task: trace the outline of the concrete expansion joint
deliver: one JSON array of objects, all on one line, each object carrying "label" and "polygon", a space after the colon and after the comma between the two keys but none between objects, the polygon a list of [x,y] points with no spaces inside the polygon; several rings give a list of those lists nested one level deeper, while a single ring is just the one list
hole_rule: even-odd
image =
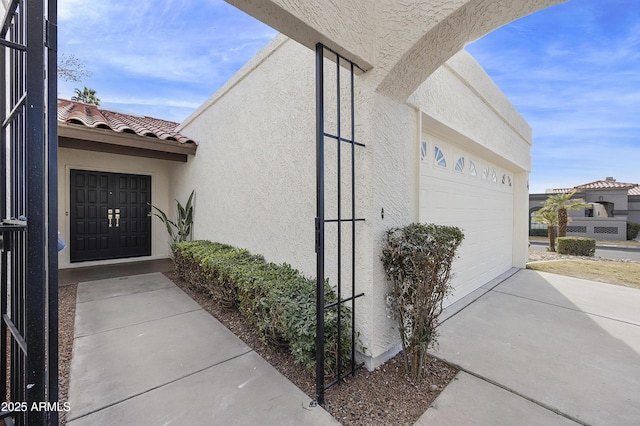
[{"label": "concrete expansion joint", "polygon": [[128,328],[130,327],[154,322],[191,313],[203,310],[202,308],[197,308],[192,310],[182,312],[171,315],[163,316],[165,317],[151,319],[144,321],[133,323],[127,324],[120,327],[116,327],[104,330],[99,331],[95,333],[83,334],[77,334],[74,338],[74,340],[104,333],[109,332],[116,330]]},{"label": "concrete expansion joint", "polygon": [[174,287],[168,286],[166,287],[156,288],[138,292],[117,294],[115,295],[111,295],[104,297],[81,301],[77,301],[77,304],[81,304],[99,301],[104,300],[113,299],[121,297],[125,297],[133,295],[149,293],[161,291],[165,291]]},{"label": "concrete expansion joint", "polygon": [[612,317],[586,311],[576,308],[572,308],[567,306],[544,301],[537,299],[532,298],[501,291],[496,289],[495,292],[504,295],[538,303],[549,306],[555,307],[569,311],[575,312],[586,315],[596,317],[613,321],[626,324],[633,326],[640,326],[640,324],[633,322],[627,321]]},{"label": "concrete expansion joint", "polygon": [[166,386],[180,381],[210,369],[246,355],[254,351],[249,347],[248,350],[236,355],[197,370],[153,387],[141,392],[139,392],[109,404],[92,411],[90,411],[79,416],[67,419],[67,423],[70,424],[74,421],[104,410],[156,390]]},{"label": "concrete expansion joint", "polygon": [[[526,400],[542,408],[552,412],[571,421],[583,426],[593,426],[569,414],[562,412],[558,409],[519,392],[509,387],[499,383],[482,375],[467,369],[457,364],[452,364],[461,371],[497,387]],[[449,363],[451,362],[434,355],[437,358]]]}]

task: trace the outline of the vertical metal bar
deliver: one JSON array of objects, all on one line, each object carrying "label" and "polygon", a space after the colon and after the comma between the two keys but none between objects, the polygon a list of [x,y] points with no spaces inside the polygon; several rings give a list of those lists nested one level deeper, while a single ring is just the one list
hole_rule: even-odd
[{"label": "vertical metal bar", "polygon": [[[48,344],[47,348],[48,360],[48,372],[47,379],[48,401],[52,403],[58,402],[59,396],[58,361],[58,254],[57,246],[58,230],[58,175],[57,110],[57,0],[47,0],[47,16],[48,20],[47,31],[47,115],[47,186],[48,268],[48,328]],[[49,414],[48,424],[53,425],[59,424],[59,414],[57,410],[51,410]]]},{"label": "vertical metal bar", "polygon": [[319,42],[316,46],[316,186],[317,209],[316,222],[317,283],[316,294],[316,400],[321,406],[324,402],[324,307],[325,303],[324,296],[324,228],[325,224],[324,207],[324,60],[324,47]]},{"label": "vertical metal bar", "polygon": [[355,273],[356,260],[355,256],[356,250],[356,220],[355,208],[356,202],[355,193],[356,195],[355,186],[356,182],[355,177],[355,107],[354,80],[354,65],[352,61],[350,65],[351,115],[351,210],[352,240],[351,267],[352,273],[351,282],[352,286],[351,291],[352,300],[351,325],[351,370],[352,376],[355,372],[355,299],[355,287],[356,271]]},{"label": "vertical metal bar", "polygon": [[342,333],[341,326],[341,315],[342,311],[341,307],[342,289],[342,249],[341,245],[342,239],[342,235],[341,184],[341,156],[342,144],[341,121],[340,59],[336,53],[336,110],[337,132],[336,131],[337,140],[337,223],[337,289],[336,287],[338,301],[337,308],[337,344],[336,367],[336,379],[339,379],[342,371],[341,349],[341,337]]},{"label": "vertical metal bar", "polygon": [[[47,226],[45,222],[46,214],[45,167],[46,140],[45,107],[45,90],[43,78],[45,52],[44,45],[44,0],[26,2],[26,21],[27,26],[26,85],[27,92],[26,111],[26,178],[27,184],[26,215],[28,220],[27,239],[27,249],[26,312],[26,330],[25,339],[28,345],[27,367],[27,402],[30,407],[35,402],[47,401],[45,372],[46,358],[45,350],[46,346],[45,328],[46,320],[46,250],[48,246],[46,235]],[[27,420],[30,425],[45,424],[45,411],[28,411]]]},{"label": "vertical metal bar", "polygon": [[[7,328],[5,323],[2,319],[5,314],[7,314],[8,264],[7,248],[9,233],[5,232],[2,236],[2,241],[3,247],[0,253],[0,339],[0,372],[2,379],[0,382],[0,401],[7,401],[7,357],[8,353],[7,334]],[[0,190],[0,218],[6,217],[7,207],[7,179],[8,175],[7,164],[7,129],[2,126],[0,136],[0,171],[2,178],[2,187]],[[7,89],[6,48],[1,48],[0,53],[0,119],[2,123],[6,118],[7,112],[6,107],[8,98]],[[7,21],[10,19],[11,9],[8,9],[7,15],[0,32],[0,37],[5,38],[8,27]]]},{"label": "vertical metal bar", "polygon": [[[24,188],[22,184],[21,151],[22,147],[21,143],[24,113],[24,109],[9,123],[10,151],[10,209],[9,214],[13,215],[18,209],[18,204],[22,199],[20,191]],[[22,310],[23,279],[22,252],[24,235],[15,235],[11,237],[16,244],[12,248],[11,256],[10,303],[10,312],[11,318],[20,333],[24,332]],[[23,375],[23,356],[13,335],[10,340],[11,364],[10,398],[14,401],[22,401],[24,396]],[[10,74],[8,80],[10,105],[15,105],[23,90],[19,85],[20,77],[24,71],[23,61],[25,55],[21,52],[13,51],[9,54],[10,60]],[[14,42],[23,43],[24,25],[24,15],[23,2],[19,1],[14,10],[13,22],[9,29],[11,38]],[[21,421],[21,413],[16,420]]]}]

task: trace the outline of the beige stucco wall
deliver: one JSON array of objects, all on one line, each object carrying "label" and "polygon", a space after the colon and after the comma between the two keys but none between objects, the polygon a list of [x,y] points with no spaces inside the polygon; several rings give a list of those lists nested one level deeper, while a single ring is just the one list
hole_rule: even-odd
[{"label": "beige stucco wall", "polygon": [[175,197],[185,198],[193,188],[197,192],[194,224],[194,236],[234,244],[265,255],[269,261],[290,263],[309,275],[315,275],[314,246],[315,188],[315,150],[314,65],[312,52],[300,45],[283,37],[278,37],[189,118],[182,125],[180,131],[200,142],[197,155],[188,163],[177,166],[172,178],[176,185]]},{"label": "beige stucco wall", "polygon": [[629,213],[628,217],[628,221],[636,223],[640,223],[640,196],[629,196],[628,203]]},{"label": "beige stucco wall", "polygon": [[[280,35],[219,91],[181,125],[181,132],[201,143],[194,159],[173,169],[171,180],[176,183],[172,197],[183,198],[196,189],[195,237],[230,243],[264,255],[268,261],[289,263],[310,276],[315,276],[316,258],[314,250],[315,186],[315,52]],[[418,163],[421,128],[439,122],[473,140],[477,148],[514,172],[514,190],[526,193],[517,199],[525,201],[522,223],[523,237],[513,243],[526,248],[527,214],[526,180],[529,168],[530,129],[487,76],[469,55],[461,53],[421,86],[409,102],[400,102],[382,94],[369,84],[365,74],[356,78],[356,139],[368,146],[357,150],[357,216],[367,219],[357,225],[356,289],[366,294],[358,300],[356,322],[367,351],[365,360],[371,369],[399,350],[397,332],[386,311],[387,282],[379,259],[384,232],[390,227],[404,225],[418,219]],[[335,153],[327,149],[327,218],[335,214]],[[335,258],[335,227],[327,224],[327,277],[334,283],[336,265],[330,261]],[[343,256],[349,253],[351,232],[344,228]],[[326,121],[328,130],[335,123],[329,116]],[[327,102],[327,110],[331,113],[333,100]],[[514,265],[520,265],[521,259],[514,255]],[[330,61],[327,70],[333,70],[336,65]]]},{"label": "beige stucco wall", "polygon": [[387,96],[402,102],[429,76],[468,43],[476,40],[495,29],[521,17],[567,0],[357,0],[343,1],[329,0],[307,1],[277,0],[225,0],[311,49],[320,42],[355,62],[368,72],[366,77],[369,85]]},{"label": "beige stucco wall", "polygon": [[462,51],[456,54],[434,73],[408,98],[408,102],[423,112],[423,130],[442,134],[454,140],[465,139],[465,149],[484,158],[513,173],[514,196],[513,229],[513,267],[524,267],[527,259],[528,231],[528,180],[531,169],[531,159],[532,129],[500,90],[495,83],[469,53]]},{"label": "beige stucco wall", "polygon": [[[106,172],[151,175],[152,191],[152,203],[174,217],[175,204],[169,202],[170,183],[169,172],[173,162],[162,160],[64,148],[60,148],[58,152],[58,218],[60,236],[68,244],[70,240],[70,218],[69,214],[70,202],[70,182],[70,169],[93,170]],[[169,257],[169,241],[166,229],[162,223],[154,217],[152,221],[152,240],[151,257],[138,257],[134,260],[142,260]],[[70,263],[69,250],[68,247],[59,253],[59,268],[89,266],[99,264],[129,262],[133,259],[117,259],[109,261],[102,261]]]}]

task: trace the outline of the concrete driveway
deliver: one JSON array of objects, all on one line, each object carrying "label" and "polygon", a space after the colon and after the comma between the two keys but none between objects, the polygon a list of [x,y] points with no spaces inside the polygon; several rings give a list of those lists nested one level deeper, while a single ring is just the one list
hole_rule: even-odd
[{"label": "concrete driveway", "polygon": [[417,425],[636,425],[640,424],[640,290],[528,270],[520,270],[504,280],[487,286],[473,297],[480,297],[470,304],[468,300],[450,308],[440,328],[439,349],[435,355],[460,367],[461,372],[420,419]]}]

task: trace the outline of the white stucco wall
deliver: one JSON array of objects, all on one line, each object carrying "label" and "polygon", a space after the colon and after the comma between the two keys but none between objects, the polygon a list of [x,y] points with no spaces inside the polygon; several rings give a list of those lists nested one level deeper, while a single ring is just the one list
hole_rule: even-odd
[{"label": "white stucco wall", "polygon": [[[181,125],[181,132],[201,143],[194,159],[173,169],[171,181],[177,183],[171,197],[183,198],[196,189],[195,237],[229,243],[264,255],[268,261],[289,263],[309,276],[315,276],[316,256],[314,251],[315,185],[315,74],[314,52],[280,35],[219,91]],[[365,74],[356,78],[356,139],[366,144],[366,148],[357,150],[357,216],[367,220],[357,224],[357,291],[366,293],[358,300],[356,322],[367,353],[365,359],[369,368],[375,367],[399,350],[397,331],[386,310],[387,281],[380,260],[382,239],[388,227],[405,225],[419,219],[419,146],[423,128],[447,129],[472,141],[471,148],[511,171],[514,181],[514,191],[524,192],[516,198],[524,203],[524,210],[514,204],[514,216],[522,213],[522,238],[513,237],[513,246],[526,248],[527,214],[526,179],[530,165],[530,129],[469,54],[461,53],[424,83],[407,103],[397,101],[380,93],[368,81]],[[336,154],[327,149],[327,218],[335,214],[335,172],[331,172]],[[335,227],[327,225],[327,258],[335,259]],[[343,227],[343,256],[350,248],[350,231]],[[329,259],[326,273],[332,283],[336,267]],[[333,102],[328,89],[327,109],[331,115]],[[508,231],[515,235],[520,229],[515,226]],[[335,63],[329,62],[328,70],[335,69]],[[335,123],[327,118],[328,130]]]},{"label": "white stucco wall", "polygon": [[[70,218],[69,214],[70,204],[70,169],[101,171],[105,172],[147,175],[151,176],[152,203],[162,209],[171,217],[175,217],[175,204],[169,202],[170,183],[169,178],[169,172],[173,162],[161,160],[65,148],[59,148],[58,153],[58,218],[60,236],[68,244],[70,240]],[[169,257],[169,239],[165,227],[155,216],[152,220],[152,239],[151,256],[145,257],[136,257],[135,260],[143,260]],[[59,268],[76,267],[125,262],[131,262],[132,258],[102,261],[70,263],[69,249],[67,248],[59,253]]]},{"label": "white stucco wall", "polygon": [[177,167],[172,179],[176,184],[175,197],[186,197],[193,188],[196,192],[194,235],[196,239],[210,239],[246,248],[255,253],[263,254],[269,261],[290,263],[308,275],[315,275],[314,232],[315,202],[315,90],[313,53],[302,46],[283,37],[278,37],[199,109],[181,125],[180,131],[200,142],[197,155],[188,163]]},{"label": "white stucco wall", "polygon": [[461,141],[468,152],[485,159],[512,174],[514,203],[513,208],[513,267],[524,267],[527,259],[528,231],[528,179],[531,168],[531,159],[532,129],[482,68],[468,52],[462,51],[455,55],[433,74],[409,97],[408,102],[423,112],[423,131],[444,135],[448,139]]}]

